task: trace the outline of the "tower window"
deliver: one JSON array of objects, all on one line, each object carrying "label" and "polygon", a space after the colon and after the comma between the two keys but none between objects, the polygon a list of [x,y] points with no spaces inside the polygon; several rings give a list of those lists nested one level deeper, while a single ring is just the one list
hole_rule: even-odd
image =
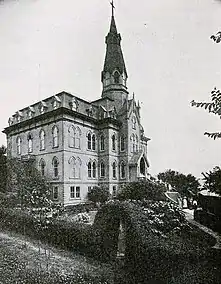
[{"label": "tower window", "polygon": [[136,129],[136,120],[135,116],[133,116],[132,121],[132,128],[135,129]]},{"label": "tower window", "polygon": [[55,186],[53,188],[53,199],[56,200],[58,199],[58,188],[59,187]]},{"label": "tower window", "polygon": [[95,150],[96,148],[96,138],[94,133],[92,136],[92,150]]},{"label": "tower window", "polygon": [[114,82],[115,84],[119,84],[120,82],[120,75],[118,71],[115,71],[114,74]]},{"label": "tower window", "polygon": [[115,179],[116,177],[116,163],[115,161],[112,165],[113,178]]},{"label": "tower window", "polygon": [[45,167],[46,165],[44,160],[42,159],[41,158],[40,165],[40,171],[42,176],[45,176]]},{"label": "tower window", "polygon": [[141,175],[145,175],[145,162],[143,156],[140,161],[140,173]]},{"label": "tower window", "polygon": [[44,150],[45,148],[45,132],[46,131],[42,130],[40,132],[40,150]]},{"label": "tower window", "polygon": [[121,136],[120,143],[120,150],[123,151],[125,150],[125,137],[123,136]]},{"label": "tower window", "polygon": [[121,165],[121,178],[125,178],[126,176],[126,167],[124,162],[122,162]]},{"label": "tower window", "polygon": [[92,165],[92,170],[93,178],[96,178],[96,164],[94,161]]},{"label": "tower window", "polygon": [[104,151],[104,138],[103,134],[100,138],[100,150],[103,151]]},{"label": "tower window", "polygon": [[114,134],[112,137],[112,150],[115,151],[116,149],[116,138]]}]

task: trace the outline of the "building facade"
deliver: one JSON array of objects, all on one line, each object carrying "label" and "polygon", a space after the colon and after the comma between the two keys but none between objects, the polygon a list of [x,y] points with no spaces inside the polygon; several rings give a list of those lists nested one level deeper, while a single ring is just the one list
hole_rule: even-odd
[{"label": "building facade", "polygon": [[130,99],[127,87],[128,76],[121,47],[121,37],[117,30],[113,13],[112,13],[110,29],[106,39],[106,53],[103,70],[101,74],[101,80],[103,88],[101,98],[91,102],[86,101],[66,92],[62,92],[16,112],[9,120],[9,126],[2,131],[7,135],[7,147],[9,156],[16,157],[22,160],[33,159],[38,170],[51,182],[53,190],[52,194],[54,201],[69,205],[87,201],[87,193],[94,186],[105,186],[109,188],[110,193],[114,196],[119,188],[125,183],[147,177],[149,164],[147,158],[147,143],[150,139],[145,136],[141,122],[139,102],[135,101],[134,95]]}]

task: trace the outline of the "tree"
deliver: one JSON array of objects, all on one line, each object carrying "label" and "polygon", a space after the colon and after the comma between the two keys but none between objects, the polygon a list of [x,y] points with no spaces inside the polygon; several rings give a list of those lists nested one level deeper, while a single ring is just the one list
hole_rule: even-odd
[{"label": "tree", "polygon": [[212,169],[214,170],[204,173],[202,173],[204,182],[203,188],[209,190],[211,192],[217,193],[217,194],[221,195],[221,168],[217,166]]},{"label": "tree", "polygon": [[4,192],[4,193],[6,192],[7,180],[7,161],[6,152],[6,148],[3,144],[0,148],[0,192]]},{"label": "tree", "polygon": [[[211,92],[211,101],[209,102],[195,102],[194,99],[191,103],[192,106],[197,107],[204,108],[204,109],[209,111],[209,113],[212,113],[219,116],[221,119],[221,91],[215,87],[214,88]],[[212,132],[214,133],[205,132],[204,135],[214,139],[221,138],[221,132]],[[216,43],[220,43],[221,41],[221,31],[218,31],[216,35],[212,35],[210,38]]]},{"label": "tree", "polygon": [[144,199],[157,201],[158,200],[163,200],[165,199],[164,192],[166,191],[166,187],[161,183],[153,178],[151,179],[132,182],[125,184],[122,189],[118,192],[117,198],[120,200],[144,200]]},{"label": "tree", "polygon": [[106,202],[109,198],[110,194],[109,193],[109,189],[107,187],[101,186],[96,186],[92,188],[88,193],[88,200],[89,200],[95,203],[102,203]]},{"label": "tree", "polygon": [[200,184],[198,180],[191,174],[185,175],[176,171],[170,169],[166,171],[158,174],[158,179],[168,184],[178,192],[179,192],[182,198],[186,197],[189,198],[194,195],[196,195],[199,190]]}]

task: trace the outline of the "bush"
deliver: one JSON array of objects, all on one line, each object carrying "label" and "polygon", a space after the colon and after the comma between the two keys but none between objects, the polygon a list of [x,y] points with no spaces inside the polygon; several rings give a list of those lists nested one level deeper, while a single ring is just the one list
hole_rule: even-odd
[{"label": "bush", "polygon": [[109,198],[110,195],[109,190],[107,187],[101,186],[100,187],[96,186],[97,187],[93,187],[88,193],[88,200],[89,200],[95,203],[100,203],[98,202],[102,203],[106,202]]},{"label": "bush", "polygon": [[122,200],[143,200],[145,199],[157,201],[160,200],[165,200],[165,197],[164,192],[167,190],[165,186],[157,181],[147,180],[143,180],[141,181],[128,183],[120,190],[117,196],[117,199]]}]

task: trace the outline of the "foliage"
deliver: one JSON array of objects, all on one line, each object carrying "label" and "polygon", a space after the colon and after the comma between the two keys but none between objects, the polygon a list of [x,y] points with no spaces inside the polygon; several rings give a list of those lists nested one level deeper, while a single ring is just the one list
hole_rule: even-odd
[{"label": "foliage", "polygon": [[209,190],[211,192],[217,193],[217,194],[221,195],[221,168],[217,166],[213,168],[214,169],[205,173],[202,173],[204,182],[203,188]]},{"label": "foliage", "polygon": [[101,186],[95,186],[97,187],[93,187],[88,193],[88,200],[93,202],[95,203],[99,202],[102,203],[106,202],[109,198],[110,194],[109,193],[109,189],[107,187]]},{"label": "foliage", "polygon": [[[195,107],[199,107],[209,111],[209,113],[212,113],[219,116],[221,119],[221,91],[215,87],[214,88],[211,92],[211,101],[209,102],[196,102],[193,100],[192,99],[191,105]],[[203,134],[209,137],[214,139],[221,138],[221,132],[214,132],[212,133],[206,132]],[[216,35],[212,35],[210,38],[216,43],[220,43],[221,41],[221,31],[218,31]]]},{"label": "foliage", "polygon": [[42,177],[38,170],[34,167],[33,161],[22,161],[11,157],[8,161],[8,171],[9,177],[11,181],[11,189],[16,195],[22,209],[26,209],[33,217],[35,221],[36,227],[40,230],[44,230],[53,219],[58,216],[62,208],[60,204],[55,204],[51,199],[51,189],[50,185],[44,177]]},{"label": "foliage", "polygon": [[158,174],[158,179],[172,186],[175,190],[179,192],[182,197],[191,197],[191,195],[196,194],[199,190],[200,184],[198,180],[191,174],[185,175],[176,171],[170,169],[166,171]]},{"label": "foliage", "polygon": [[0,192],[6,192],[7,180],[7,163],[6,150],[5,146],[2,145],[0,148],[0,174],[1,172],[0,177]]},{"label": "foliage", "polygon": [[122,200],[141,200],[145,199],[154,200],[165,200],[164,193],[166,191],[166,187],[163,184],[156,180],[152,178],[152,180],[148,179],[135,182],[131,182],[124,185],[121,190],[119,190],[117,197],[117,199]]}]

